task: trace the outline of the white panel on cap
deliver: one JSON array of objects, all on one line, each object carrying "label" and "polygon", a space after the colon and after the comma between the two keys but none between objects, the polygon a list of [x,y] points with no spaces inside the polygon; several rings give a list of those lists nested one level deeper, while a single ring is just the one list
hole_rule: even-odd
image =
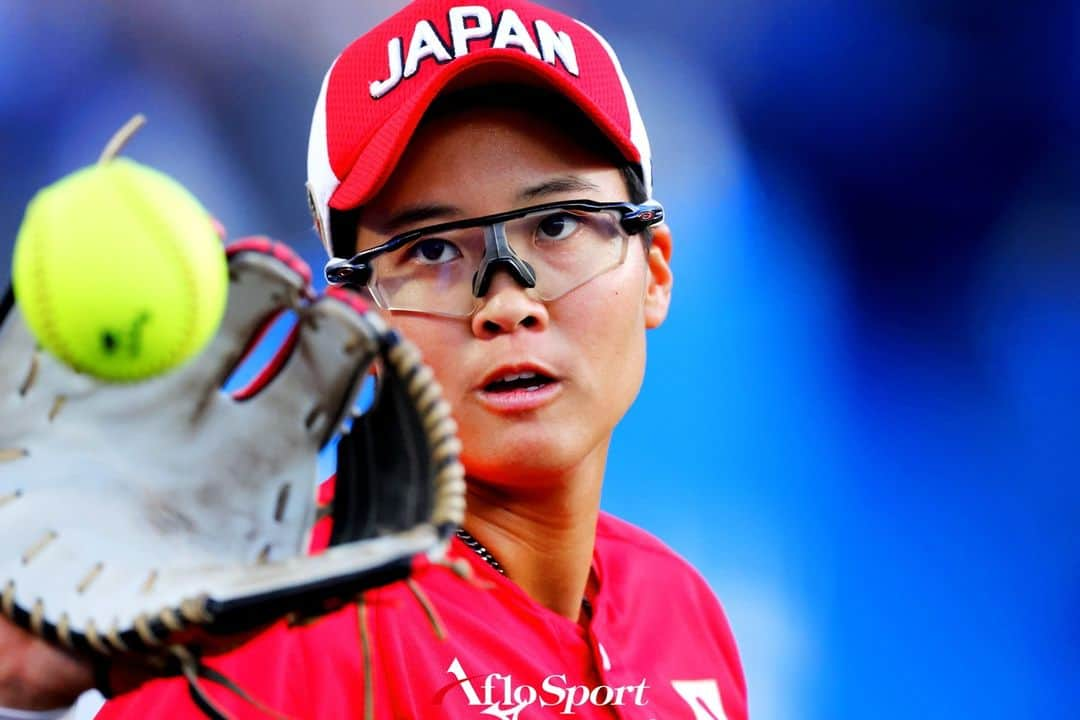
[{"label": "white panel on cap", "polygon": [[326,99],[329,80],[337,61],[336,59],[324,78],[314,112],[310,129],[307,167],[308,189],[312,196],[315,211],[318,215],[317,222],[324,247],[328,254],[333,255],[330,235],[329,212],[329,199],[341,182],[334,173],[330,163],[326,123]]},{"label": "white panel on cap", "polygon": [[576,21],[593,35],[607,52],[620,80],[624,93],[630,117],[631,127],[631,140],[638,150],[640,155],[646,194],[650,199],[652,195],[652,173],[651,148],[644,124],[635,97],[614,50],[604,37],[588,25],[580,21]]}]

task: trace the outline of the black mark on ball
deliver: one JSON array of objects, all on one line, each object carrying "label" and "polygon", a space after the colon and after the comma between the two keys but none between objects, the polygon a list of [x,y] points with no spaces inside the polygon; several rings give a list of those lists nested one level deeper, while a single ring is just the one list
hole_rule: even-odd
[{"label": "black mark on ball", "polygon": [[127,330],[119,332],[109,329],[102,331],[101,336],[101,343],[103,351],[108,355],[116,355],[122,351],[131,358],[137,358],[142,352],[142,337],[144,328],[151,321],[151,314],[146,310],[137,315]]}]

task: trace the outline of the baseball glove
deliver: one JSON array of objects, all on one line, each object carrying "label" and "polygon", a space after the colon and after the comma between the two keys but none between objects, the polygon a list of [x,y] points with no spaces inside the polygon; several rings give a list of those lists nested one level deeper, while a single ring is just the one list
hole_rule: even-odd
[{"label": "baseball glove", "polygon": [[[230,284],[227,316],[210,346],[194,361],[169,374],[135,384],[109,384],[77,373],[37,347],[9,291],[0,308],[0,608],[9,619],[52,642],[80,652],[138,660],[162,672],[184,672],[199,700],[196,677],[214,678],[199,657],[222,636],[239,636],[285,617],[309,619],[341,606],[365,589],[406,577],[417,555],[439,556],[464,513],[464,482],[454,424],[438,387],[414,348],[351,292],[334,288],[319,298],[312,292],[308,267],[283,245],[255,237],[228,249]],[[298,321],[287,342],[251,386],[231,395],[221,388],[271,319],[291,309]],[[316,454],[342,432],[330,547],[314,556],[306,551],[318,516]],[[353,419],[356,396],[372,367],[378,367],[377,397],[368,413]]]}]

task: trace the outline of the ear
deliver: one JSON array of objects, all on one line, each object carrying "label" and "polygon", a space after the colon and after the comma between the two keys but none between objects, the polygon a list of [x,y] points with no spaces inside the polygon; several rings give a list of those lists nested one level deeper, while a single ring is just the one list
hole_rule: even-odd
[{"label": "ear", "polygon": [[650,329],[658,327],[666,317],[670,303],[673,278],[670,262],[672,247],[672,237],[670,228],[664,224],[652,229],[652,242],[647,255],[648,275],[645,296],[645,313],[646,327]]}]

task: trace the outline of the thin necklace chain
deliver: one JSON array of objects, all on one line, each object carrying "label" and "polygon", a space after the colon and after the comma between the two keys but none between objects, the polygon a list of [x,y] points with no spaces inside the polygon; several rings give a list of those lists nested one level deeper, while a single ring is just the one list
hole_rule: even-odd
[{"label": "thin necklace chain", "polygon": [[506,572],[489,550],[474,537],[463,528],[459,528],[456,533],[458,538],[468,547],[489,565],[502,575],[506,577]]},{"label": "thin necklace chain", "polygon": [[[456,532],[457,537],[470,549],[483,560],[498,572],[505,577],[507,576],[505,571],[497,560],[489,550],[473,536],[463,528],[459,528]],[[586,616],[591,618],[593,613],[592,603],[586,597],[582,597],[582,606]]]}]

